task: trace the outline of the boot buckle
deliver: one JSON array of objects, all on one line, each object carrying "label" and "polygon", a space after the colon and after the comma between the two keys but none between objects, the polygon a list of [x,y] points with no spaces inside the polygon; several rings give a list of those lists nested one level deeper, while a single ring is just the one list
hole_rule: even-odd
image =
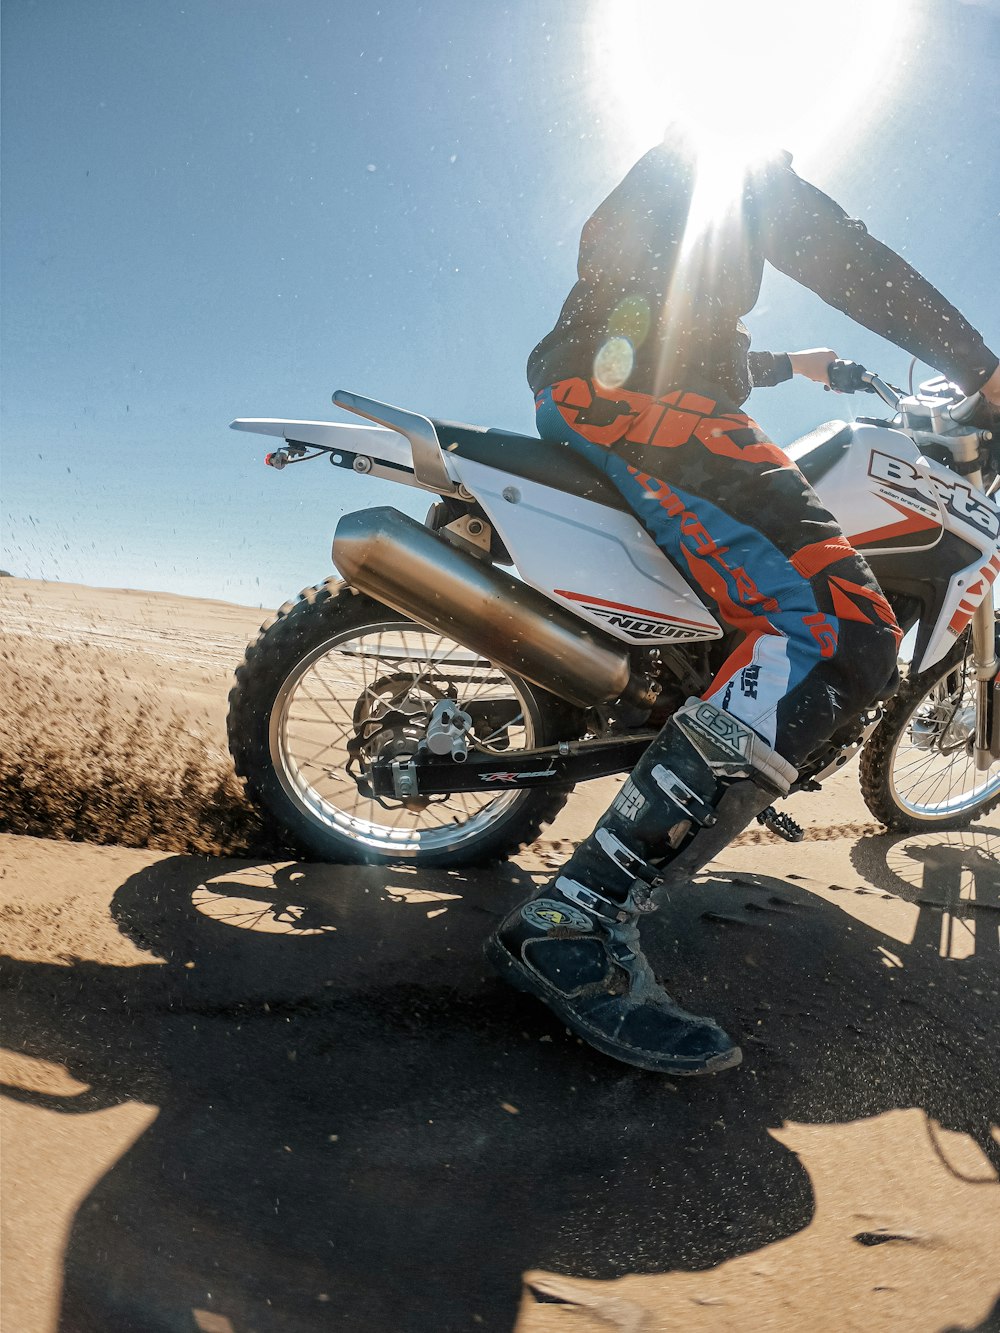
[{"label": "boot buckle", "polygon": [[554,887],[563,897],[593,916],[597,917],[604,922],[611,923],[617,922],[620,905],[598,894],[576,881],[565,876],[558,876]]},{"label": "boot buckle", "polygon": [[710,827],[716,823],[716,817],[713,806],[704,801],[693,791],[672,771],[661,765],[656,765],[652,770],[651,777],[662,792],[694,822],[703,827]]},{"label": "boot buckle", "polygon": [[649,883],[657,879],[656,871],[606,827],[598,826],[594,834],[596,842],[616,867],[634,879],[643,880]]}]

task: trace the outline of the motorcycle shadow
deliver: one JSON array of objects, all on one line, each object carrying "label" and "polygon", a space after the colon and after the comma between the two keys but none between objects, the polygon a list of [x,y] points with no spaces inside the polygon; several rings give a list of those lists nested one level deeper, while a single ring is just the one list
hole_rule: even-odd
[{"label": "motorcycle shadow", "polygon": [[90,1093],[44,1104],[68,1112],[137,1098],[161,1108],[154,1123],[81,1205],[68,1241],[61,1327],[63,1331],[188,1328],[197,1310],[238,1331],[511,1328],[526,1268],[597,1278],[709,1267],[807,1227],[815,1204],[800,1160],[767,1132],[786,1121],[838,1123],[909,1105],[975,1140],[996,1165],[1000,1148],[988,1131],[1000,1108],[992,1040],[997,1008],[997,968],[982,973],[988,985],[966,985],[969,962],[948,965],[925,949],[893,944],[901,965],[886,967],[879,934],[788,880],[762,875],[706,876],[648,920],[644,932],[652,962],[686,1006],[713,1014],[744,1043],[745,1063],[738,1072],[706,1080],[672,1080],[616,1065],[573,1039],[545,1009],[493,979],[478,952],[491,923],[531,890],[531,877],[513,865],[475,873],[172,858],[135,874],[116,892],[111,908],[120,928],[164,961],[135,966],[4,964],[10,990],[5,1044],[66,1066]]}]

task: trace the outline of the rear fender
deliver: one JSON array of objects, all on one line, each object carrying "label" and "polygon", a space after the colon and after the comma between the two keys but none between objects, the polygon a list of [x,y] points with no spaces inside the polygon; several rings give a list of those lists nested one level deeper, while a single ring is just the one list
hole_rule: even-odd
[{"label": "rear fender", "polygon": [[419,486],[414,476],[412,452],[409,441],[397,432],[380,427],[328,422],[244,418],[232,421],[230,429],[279,438],[289,442],[331,450],[340,457],[339,466],[351,467],[357,472],[412,486]]}]

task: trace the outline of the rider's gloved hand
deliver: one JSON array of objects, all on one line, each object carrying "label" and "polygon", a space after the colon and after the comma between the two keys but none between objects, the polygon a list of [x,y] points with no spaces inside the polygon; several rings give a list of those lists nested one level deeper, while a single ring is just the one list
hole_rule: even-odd
[{"label": "rider's gloved hand", "polygon": [[801,375],[829,387],[829,367],[832,362],[839,359],[836,352],[828,348],[815,348],[788,353],[793,374]]},{"label": "rider's gloved hand", "polygon": [[1000,408],[1000,366],[998,366],[991,376],[981,388],[980,393],[996,408]]}]

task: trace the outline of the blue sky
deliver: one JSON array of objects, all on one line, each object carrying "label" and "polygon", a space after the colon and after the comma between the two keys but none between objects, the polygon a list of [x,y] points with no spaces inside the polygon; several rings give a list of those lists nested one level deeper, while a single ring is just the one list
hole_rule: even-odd
[{"label": "blue sky", "polygon": [[[658,94],[703,67],[705,101],[719,102],[720,27],[695,28],[716,6],[603,0],[498,4],[245,0],[6,0],[3,17],[3,430],[0,565],[21,576],[180,592],[270,606],[330,573],[330,536],[341,512],[379,502],[423,512],[424,498],[315,464],[277,474],[261,465],[267,442],[226,429],[235,415],[337,419],[329,394],[340,386],[450,419],[534,430],[523,364],[571,286],[581,223],[657,133]],[[760,3],[761,34],[741,37],[744,108],[772,81],[775,55],[809,75],[807,87],[790,88],[779,135],[800,168],[933,280],[997,346],[1000,342],[1000,96],[1000,6],[993,0],[879,0],[894,23],[876,36],[843,7],[802,2],[821,26],[793,35]],[[902,380],[909,359],[775,274],[749,322],[758,347],[830,346]],[[845,409],[815,386],[797,384],[753,396],[750,409],[780,443]]]}]

